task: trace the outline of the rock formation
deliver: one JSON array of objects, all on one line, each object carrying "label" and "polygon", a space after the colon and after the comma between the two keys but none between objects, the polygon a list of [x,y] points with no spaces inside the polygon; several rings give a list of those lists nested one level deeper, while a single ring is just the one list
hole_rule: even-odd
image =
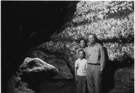
[{"label": "rock formation", "polygon": [[[24,62],[21,64],[17,71],[15,75],[13,75],[11,79],[8,83],[9,83],[8,88],[9,86],[9,93],[34,93],[34,91],[30,89],[29,88],[29,87],[36,88],[38,84],[40,84],[42,80],[47,78],[51,79],[55,76],[58,71],[58,69],[52,65],[47,63],[39,58],[32,58],[26,57],[28,58],[25,58]],[[31,86],[28,86],[29,83]],[[31,85],[34,84],[35,86]],[[24,82],[26,81],[27,83]]]},{"label": "rock formation", "polygon": [[[34,77],[33,81],[34,80],[40,80],[37,82],[40,82],[43,78],[40,79],[39,75],[40,75],[45,78],[44,81],[49,81],[50,79],[55,81],[58,80],[66,80],[73,79],[74,77],[74,63],[76,59],[76,51],[79,47],[78,43],[76,42],[81,38],[83,38],[87,40],[87,36],[91,33],[92,33],[96,34],[99,41],[100,43],[101,41],[104,47],[105,47],[107,51],[107,55],[109,59],[108,64],[109,64],[107,68],[105,68],[109,70],[105,72],[104,82],[111,82],[110,85],[112,84],[111,88],[110,88],[105,85],[103,86],[109,89],[104,91],[110,93],[124,91],[129,92],[133,92],[133,74],[134,46],[134,8],[133,10],[134,2],[132,1],[98,1],[94,2],[88,1],[81,1],[77,3],[76,11],[74,14],[74,18],[68,22],[63,26],[64,30],[60,32],[60,33],[56,35],[56,34],[53,35],[51,41],[45,42],[41,44],[34,49],[30,50],[29,55],[32,59],[27,58],[26,63],[21,66],[23,67],[18,68],[26,75],[22,75],[22,79],[30,83],[34,83],[29,81],[30,80]],[[63,82],[57,82],[58,86],[63,86],[66,84]],[[123,85],[121,84],[126,81],[127,82]],[[125,73],[126,74],[128,78],[125,77]],[[26,64],[30,64],[27,67]],[[35,74],[30,74],[30,73],[34,73]],[[35,65],[35,67],[31,66]],[[111,81],[107,81],[107,79],[109,80]],[[51,85],[55,83],[53,82]],[[29,73],[26,72],[28,71]],[[51,72],[48,71],[53,71]],[[47,74],[52,74],[50,75]]]}]

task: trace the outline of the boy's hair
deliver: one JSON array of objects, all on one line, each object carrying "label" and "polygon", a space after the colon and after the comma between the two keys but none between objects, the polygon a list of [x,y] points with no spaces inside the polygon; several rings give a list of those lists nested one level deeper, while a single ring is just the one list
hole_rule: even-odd
[{"label": "boy's hair", "polygon": [[82,40],[87,41],[83,38],[81,38],[80,37],[79,42]]},{"label": "boy's hair", "polygon": [[84,56],[85,58],[85,51],[81,49],[77,52],[80,53],[78,52],[82,51]]},{"label": "boy's hair", "polygon": [[85,53],[84,50],[80,49],[78,52],[78,54],[81,50],[84,54]]}]

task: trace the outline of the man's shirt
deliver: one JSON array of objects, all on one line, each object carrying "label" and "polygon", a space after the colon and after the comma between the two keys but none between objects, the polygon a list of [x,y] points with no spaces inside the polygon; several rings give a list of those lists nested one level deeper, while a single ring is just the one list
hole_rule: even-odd
[{"label": "man's shirt", "polygon": [[75,69],[77,67],[78,68],[77,71],[77,75],[82,76],[86,76],[87,63],[87,60],[86,59],[82,59],[78,58],[75,62]]},{"label": "man's shirt", "polygon": [[105,60],[104,56],[104,52],[103,48],[100,44],[96,43],[92,46],[89,46],[87,47],[85,53],[86,51],[86,58],[88,63],[99,64],[100,64],[103,69],[104,64],[104,60]]}]

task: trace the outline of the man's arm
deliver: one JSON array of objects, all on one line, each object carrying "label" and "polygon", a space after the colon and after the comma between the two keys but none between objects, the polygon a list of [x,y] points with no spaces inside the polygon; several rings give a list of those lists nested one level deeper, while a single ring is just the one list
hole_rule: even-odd
[{"label": "man's arm", "polygon": [[77,67],[75,67],[75,81],[77,81]]},{"label": "man's arm", "polygon": [[101,55],[100,60],[100,71],[103,71],[105,64],[105,56],[104,49],[101,45],[100,47],[100,57]]},{"label": "man's arm", "polygon": [[77,61],[75,61],[75,81],[77,81],[77,70],[78,68]]},{"label": "man's arm", "polygon": [[85,53],[85,57],[87,61],[88,58],[87,51],[87,48],[84,49]]}]

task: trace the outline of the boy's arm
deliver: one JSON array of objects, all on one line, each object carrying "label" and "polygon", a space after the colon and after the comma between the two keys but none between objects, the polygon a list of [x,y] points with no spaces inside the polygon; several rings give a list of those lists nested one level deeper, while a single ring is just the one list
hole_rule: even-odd
[{"label": "boy's arm", "polygon": [[86,61],[85,67],[87,70],[87,59]]}]

